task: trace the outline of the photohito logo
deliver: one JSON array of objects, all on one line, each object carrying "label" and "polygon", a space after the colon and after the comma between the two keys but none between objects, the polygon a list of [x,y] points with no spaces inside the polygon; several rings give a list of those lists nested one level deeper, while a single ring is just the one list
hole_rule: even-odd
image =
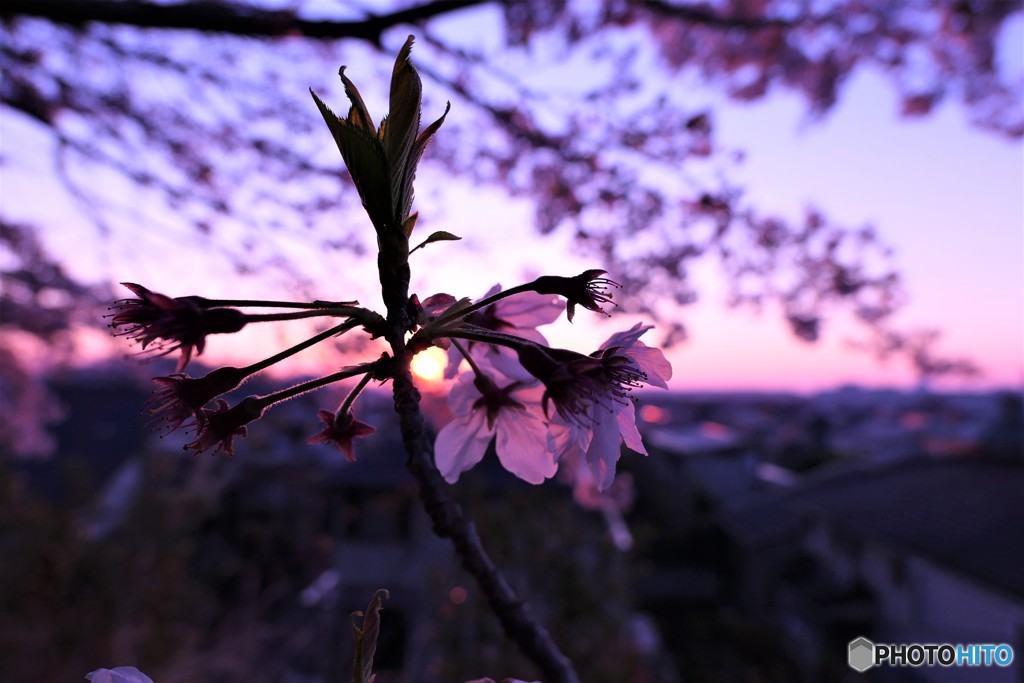
[{"label": "photohito logo", "polygon": [[876,644],[864,637],[858,637],[848,644],[848,665],[857,672],[862,672],[879,665],[916,667],[925,666],[961,667],[965,666],[986,667],[991,666],[1008,667],[1014,660],[1014,650],[1009,644],[947,644]]}]

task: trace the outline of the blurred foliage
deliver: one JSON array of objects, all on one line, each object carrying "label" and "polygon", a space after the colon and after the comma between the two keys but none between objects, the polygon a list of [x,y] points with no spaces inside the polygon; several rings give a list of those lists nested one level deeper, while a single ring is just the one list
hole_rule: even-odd
[{"label": "blurred foliage", "polygon": [[[160,452],[141,458],[143,476],[131,506],[108,532],[97,531],[100,491],[86,463],[71,461],[64,468],[66,496],[54,503],[27,489],[22,477],[0,463],[0,547],[17,561],[0,564],[0,649],[13,655],[0,659],[1,680],[75,680],[99,666],[134,664],[161,683],[177,681],[284,681],[289,672],[304,671],[316,681],[349,680],[352,638],[348,612],[340,603],[327,601],[328,615],[302,606],[299,594],[329,565],[331,555],[313,533],[325,523],[310,479],[292,474],[232,474],[242,463],[220,459],[183,463]],[[600,516],[580,510],[559,487],[505,487],[498,490],[471,489],[466,492],[495,560],[532,605],[588,681],[675,681],[671,665],[655,639],[637,637],[627,557],[614,549]],[[377,680],[460,681],[482,676],[534,678],[529,664],[502,636],[496,621],[467,575],[433,571],[426,604],[404,603],[432,615],[426,646],[431,658],[423,672],[397,672],[408,663],[400,651],[386,653]],[[238,513],[272,481],[275,491],[289,491],[272,513]],[[396,608],[385,603],[381,627],[382,643],[406,627]]]},{"label": "blurred foliage", "polygon": [[[215,596],[191,569],[204,506],[192,496],[151,482],[130,512],[130,524],[103,538],[91,540],[84,531],[80,509],[66,501],[54,504],[33,495],[0,463],[0,542],[9,561],[0,564],[0,649],[7,653],[0,661],[0,680],[76,680],[103,663],[136,661],[145,666],[164,663],[200,645],[218,618]],[[84,469],[69,473],[71,489],[81,490],[89,486]]]}]

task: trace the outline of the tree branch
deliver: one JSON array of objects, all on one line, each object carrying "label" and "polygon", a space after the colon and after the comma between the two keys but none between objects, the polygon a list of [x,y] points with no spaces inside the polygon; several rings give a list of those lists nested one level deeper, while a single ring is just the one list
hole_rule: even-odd
[{"label": "tree branch", "polygon": [[571,662],[558,648],[547,631],[518,597],[484,550],[474,524],[448,494],[447,486],[434,462],[433,447],[425,432],[423,416],[419,406],[420,395],[414,384],[410,368],[411,354],[405,343],[405,334],[409,327],[407,307],[409,279],[408,240],[402,232],[381,233],[378,265],[383,298],[388,308],[387,322],[389,329],[386,337],[393,354],[394,403],[407,456],[407,467],[418,482],[420,498],[438,536],[451,539],[464,568],[474,577],[507,636],[539,668],[546,683],[580,683]]},{"label": "tree branch", "polygon": [[312,39],[325,40],[344,38],[357,38],[378,44],[383,31],[399,24],[417,23],[436,16],[484,3],[490,0],[437,0],[386,14],[369,14],[366,18],[354,21],[306,20],[289,10],[261,10],[238,5],[197,2],[163,5],[137,0],[114,1],[106,0],[8,0],[0,6],[0,17],[29,16],[45,19],[53,23],[79,27],[91,22],[153,28],[193,30],[205,33],[217,33],[261,37],[284,37],[297,35]]},{"label": "tree branch", "polygon": [[750,15],[726,15],[720,14],[703,5],[678,5],[662,0],[643,0],[641,7],[664,19],[672,19],[679,20],[689,23],[724,29],[734,29],[755,30],[767,28],[789,28],[793,27],[793,22]]}]

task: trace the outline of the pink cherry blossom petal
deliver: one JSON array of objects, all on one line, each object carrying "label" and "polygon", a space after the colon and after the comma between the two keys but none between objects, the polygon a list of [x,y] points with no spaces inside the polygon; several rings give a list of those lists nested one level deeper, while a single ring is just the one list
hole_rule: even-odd
[{"label": "pink cherry blossom petal", "polygon": [[667,380],[672,377],[672,370],[671,365],[660,349],[649,347],[641,342],[637,342],[631,347],[624,350],[625,355],[634,360],[641,371],[647,375],[647,383],[661,388],[668,389]]},{"label": "pink cherry blossom petal", "polygon": [[556,474],[557,466],[552,453],[547,450],[547,428],[538,415],[525,409],[507,411],[501,415],[496,425],[497,436],[496,449],[498,457],[504,468],[518,477],[532,484],[539,484]]},{"label": "pink cherry blossom petal", "polygon": [[556,295],[543,295],[532,292],[524,292],[499,301],[496,305],[496,316],[519,328],[533,328],[552,323],[558,319],[564,307]]},{"label": "pink cherry blossom petal", "polygon": [[635,423],[635,409],[633,404],[629,403],[619,411],[616,417],[619,432],[625,445],[632,450],[643,455],[648,455],[643,443],[640,435]]},{"label": "pink cherry blossom petal", "polygon": [[[614,413],[600,415],[601,419],[597,420],[593,427],[593,435],[586,453],[586,459],[594,478],[596,487],[602,491],[610,486],[615,476],[616,464],[620,455],[620,446],[622,442],[619,432],[619,425]],[[598,408],[602,413],[607,412],[602,408]]]},{"label": "pink cherry blossom petal", "polygon": [[494,433],[486,427],[486,412],[478,410],[452,420],[438,433],[435,445],[435,462],[440,472],[449,483],[455,483],[463,472],[471,468],[481,461]]}]

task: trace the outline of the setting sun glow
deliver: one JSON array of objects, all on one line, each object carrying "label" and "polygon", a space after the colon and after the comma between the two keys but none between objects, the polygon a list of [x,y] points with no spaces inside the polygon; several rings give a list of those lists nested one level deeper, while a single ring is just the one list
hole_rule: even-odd
[{"label": "setting sun glow", "polygon": [[417,354],[411,361],[411,368],[416,377],[427,382],[436,382],[441,381],[447,361],[447,357],[445,351],[436,347],[432,347]]}]

